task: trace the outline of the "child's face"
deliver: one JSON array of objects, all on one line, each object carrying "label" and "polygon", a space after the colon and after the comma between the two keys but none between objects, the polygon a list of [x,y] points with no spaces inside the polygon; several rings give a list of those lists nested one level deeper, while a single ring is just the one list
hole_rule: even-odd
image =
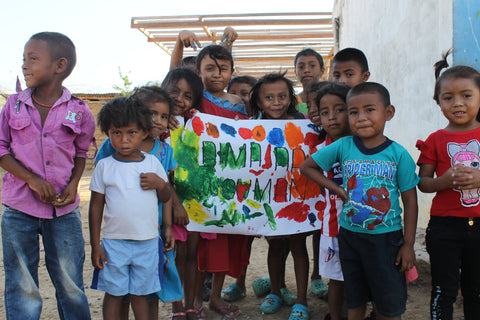
[{"label": "child's face", "polygon": [[46,41],[32,39],[27,42],[24,49],[24,55],[23,57],[24,61],[22,67],[24,77],[27,87],[32,88],[37,88],[44,85],[48,85],[54,80],[54,76],[56,72],[56,61],[53,61]]},{"label": "child's face", "polygon": [[353,87],[359,84],[367,81],[370,75],[369,71],[362,72],[361,66],[355,61],[345,61],[343,62],[334,62],[332,66],[332,70],[333,78],[334,82],[345,84],[349,85],[349,86]]},{"label": "child's face", "polygon": [[288,108],[291,102],[289,95],[288,85],[282,80],[271,83],[263,84],[260,88],[257,104],[264,112],[267,119],[287,119]]},{"label": "child's face", "polygon": [[321,125],[331,138],[334,141],[342,137],[350,134],[350,130],[347,111],[347,107],[345,102],[341,98],[336,95],[331,94],[327,94],[322,97],[320,101],[319,110],[321,121]]},{"label": "child's face", "polygon": [[307,101],[308,117],[314,125],[318,126],[321,125],[320,117],[319,112],[318,106],[317,106],[315,101],[317,96],[317,92],[312,92],[307,95]]},{"label": "child's face", "polygon": [[318,82],[319,78],[323,75],[323,69],[321,68],[319,60],[314,56],[309,55],[305,56],[300,56],[297,60],[295,67],[295,71],[296,73],[297,79],[301,82],[304,89],[309,85],[313,83]]},{"label": "child's face", "polygon": [[473,79],[459,78],[447,79],[443,80],[441,86],[439,94],[439,103],[442,112],[449,122],[449,127],[463,131],[466,129],[475,128],[479,125],[476,119],[480,106],[480,91]]},{"label": "child's face", "polygon": [[165,132],[167,128],[168,124],[169,116],[169,105],[164,102],[156,102],[147,106],[152,113],[152,128],[150,132],[150,136],[154,138],[159,136]]},{"label": "child's face", "polygon": [[174,105],[172,111],[172,115],[176,116],[180,115],[194,107],[193,106],[193,101],[194,93],[187,81],[183,78],[179,80],[173,87],[169,95],[172,99],[174,101]]},{"label": "child's face", "polygon": [[199,74],[207,91],[213,94],[217,93],[223,93],[229,82],[232,74],[230,61],[226,60],[216,59],[217,64],[213,59],[208,56],[206,56],[202,59],[200,67]]},{"label": "child's face", "polygon": [[139,148],[143,140],[147,135],[143,130],[142,131],[134,121],[126,126],[117,128],[112,125],[108,131],[108,136],[113,147],[116,151],[116,155],[119,159],[124,160],[137,160],[139,153]]},{"label": "child's face", "polygon": [[348,116],[350,128],[354,134],[358,135],[366,147],[371,148],[378,146],[386,140],[383,134],[386,121],[389,121],[393,116],[395,111],[393,105],[385,106],[379,94],[377,93],[370,93],[362,93],[349,97],[347,101],[348,107]]},{"label": "child's face", "polygon": [[245,83],[234,82],[230,87],[228,91],[228,93],[237,95],[241,98],[246,107],[247,111],[249,110],[250,91],[252,88],[249,84]]}]

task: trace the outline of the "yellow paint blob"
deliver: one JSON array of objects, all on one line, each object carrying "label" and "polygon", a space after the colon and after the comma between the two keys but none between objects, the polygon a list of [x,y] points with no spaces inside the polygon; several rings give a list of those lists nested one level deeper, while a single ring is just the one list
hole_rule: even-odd
[{"label": "yellow paint blob", "polygon": [[185,202],[184,205],[190,219],[199,224],[200,224],[204,223],[207,218],[209,218],[208,214],[204,212],[202,205],[197,201],[193,199]]},{"label": "yellow paint blob", "polygon": [[261,207],[261,204],[250,199],[248,199],[246,200],[247,204],[251,207],[255,207],[253,208],[258,209]]}]

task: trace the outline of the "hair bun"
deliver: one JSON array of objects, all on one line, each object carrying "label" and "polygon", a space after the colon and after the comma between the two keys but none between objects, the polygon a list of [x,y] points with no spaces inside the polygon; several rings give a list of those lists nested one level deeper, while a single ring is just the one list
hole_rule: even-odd
[{"label": "hair bun", "polygon": [[442,69],[450,67],[447,61],[447,59],[448,55],[452,52],[452,48],[450,48],[447,52],[442,54],[442,60],[439,61],[434,64],[435,76],[436,81],[440,75],[440,73],[442,70]]}]

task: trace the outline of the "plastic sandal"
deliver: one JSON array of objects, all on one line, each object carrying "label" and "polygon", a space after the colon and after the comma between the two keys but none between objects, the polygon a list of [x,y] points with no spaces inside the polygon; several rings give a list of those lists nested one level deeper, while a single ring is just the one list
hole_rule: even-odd
[{"label": "plastic sandal", "polygon": [[193,313],[195,317],[194,319],[199,320],[205,320],[205,319],[201,317],[201,313],[200,313],[195,309],[187,309],[189,310],[185,310],[185,314],[187,315],[187,319],[189,319],[188,315],[189,313]]},{"label": "plastic sandal", "polygon": [[270,278],[268,277],[261,277],[263,278],[258,278],[252,281],[252,287],[255,294],[257,297],[261,297],[267,295],[271,290],[271,285]]},{"label": "plastic sandal", "polygon": [[260,308],[263,313],[270,314],[277,313],[275,312],[279,311],[282,305],[282,298],[274,294],[268,294],[265,299],[265,301],[261,304],[261,308]]},{"label": "plastic sandal", "polygon": [[313,294],[322,299],[326,298],[328,294],[328,286],[320,279],[316,279],[311,282],[310,288]]},{"label": "plastic sandal", "polygon": [[297,296],[295,295],[290,291],[286,288],[281,288],[280,290],[283,301],[286,305],[290,306],[294,305],[297,299]]},{"label": "plastic sandal", "polygon": [[234,306],[230,304],[227,304],[229,305],[214,307],[216,306],[210,305],[209,306],[210,310],[214,311],[218,313],[223,316],[224,319],[235,319],[240,316],[241,313],[240,310],[234,308]]},{"label": "plastic sandal", "polygon": [[169,320],[173,320],[176,317],[186,317],[186,313],[184,312],[180,312],[176,313],[170,313]]},{"label": "plastic sandal", "polygon": [[246,296],[246,292],[239,287],[236,283],[231,283],[229,287],[221,291],[221,296],[223,300],[229,302],[233,302],[241,299],[245,297]]},{"label": "plastic sandal", "polygon": [[309,318],[309,310],[307,306],[300,304],[296,304],[292,306],[292,311],[288,319],[289,320],[308,320]]}]

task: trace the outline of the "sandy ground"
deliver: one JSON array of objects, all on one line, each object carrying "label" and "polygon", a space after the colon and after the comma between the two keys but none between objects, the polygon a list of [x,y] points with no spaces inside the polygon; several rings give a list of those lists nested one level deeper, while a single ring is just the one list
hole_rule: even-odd
[{"label": "sandy ground", "polygon": [[[268,275],[266,262],[267,244],[264,239],[256,239],[253,243],[251,261],[247,275],[247,296],[237,304],[243,313],[241,319],[288,319],[290,308],[285,306],[277,313],[273,315],[262,315],[260,311],[260,305],[264,300],[255,296],[251,287],[251,282],[256,278]],[[417,243],[417,266],[419,275],[418,279],[409,284],[407,311],[401,319],[416,320],[429,320],[429,309],[430,281],[428,259],[424,246],[424,230],[418,230]],[[89,175],[85,174],[80,185],[81,207],[83,231],[86,242],[86,260],[84,271],[85,290],[88,297],[92,314],[92,319],[102,319],[101,304],[102,306],[103,293],[89,288],[92,277],[92,267],[90,261],[90,245],[88,239],[88,209],[89,193],[88,189]],[[43,253],[41,253],[39,272],[41,294],[43,298],[43,310],[41,319],[58,319],[54,290],[45,267]],[[326,302],[316,297],[309,291],[308,296],[308,302],[311,313],[311,320],[323,320],[328,310],[328,306]],[[287,287],[295,293],[295,285],[293,269],[293,261],[290,255],[287,261]],[[5,315],[3,298],[4,286],[3,263],[0,268],[0,294],[2,298],[0,302],[0,319],[4,319]],[[160,303],[159,319],[167,319],[171,310],[171,305]],[[455,304],[455,320],[461,319],[461,299]],[[208,311],[208,319],[222,319],[216,313]],[[225,287],[234,280],[227,277]],[[311,253],[311,240],[307,239],[310,253]],[[130,319],[134,319],[131,314]]]}]

